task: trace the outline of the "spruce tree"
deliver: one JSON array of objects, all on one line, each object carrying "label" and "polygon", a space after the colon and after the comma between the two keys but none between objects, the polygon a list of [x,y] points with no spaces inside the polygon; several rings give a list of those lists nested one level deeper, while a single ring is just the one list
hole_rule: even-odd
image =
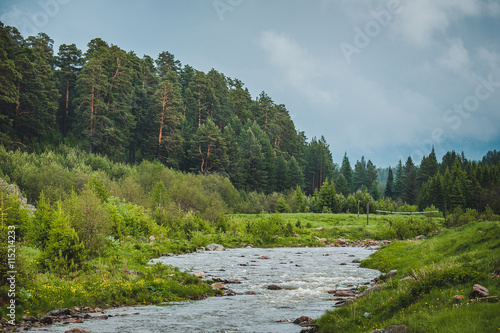
[{"label": "spruce tree", "polygon": [[390,199],[394,199],[393,184],[394,181],[393,177],[393,173],[391,167],[389,167],[387,180],[386,187],[384,194],[385,197]]},{"label": "spruce tree", "polygon": [[347,152],[345,152],[342,163],[340,171],[346,180],[347,184],[347,189],[348,193],[341,192],[345,195],[345,196],[354,191],[353,188],[353,171],[350,164],[347,154]]}]

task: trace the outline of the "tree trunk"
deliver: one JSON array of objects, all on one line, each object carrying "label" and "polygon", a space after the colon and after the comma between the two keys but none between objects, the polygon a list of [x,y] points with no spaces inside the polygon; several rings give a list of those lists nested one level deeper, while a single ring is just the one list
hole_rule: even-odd
[{"label": "tree trunk", "polygon": [[65,114],[63,120],[63,136],[66,136],[67,134],[67,122],[69,111],[69,79],[67,79],[66,90],[66,97],[65,110]]},{"label": "tree trunk", "polygon": [[159,154],[163,135],[163,129],[165,113],[166,102],[167,88],[167,84],[165,84],[164,89],[164,93],[162,103],[162,110],[160,123],[160,127],[158,141],[157,149],[156,153],[156,157],[159,158]]}]

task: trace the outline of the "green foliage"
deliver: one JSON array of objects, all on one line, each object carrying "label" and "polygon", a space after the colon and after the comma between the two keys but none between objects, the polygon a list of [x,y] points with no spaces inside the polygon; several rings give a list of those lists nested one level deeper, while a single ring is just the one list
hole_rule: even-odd
[{"label": "green foliage", "polygon": [[49,239],[49,235],[51,228],[52,221],[54,217],[51,205],[50,204],[45,197],[44,193],[42,192],[36,206],[37,206],[37,210],[35,211],[33,221],[30,232],[30,238],[34,245],[43,250],[47,247]]},{"label": "green foliage", "polygon": [[247,224],[247,232],[257,238],[261,244],[267,244],[272,243],[273,239],[281,236],[285,236],[287,232],[287,228],[283,219],[280,215],[272,215],[268,217],[263,217],[251,222]]},{"label": "green foliage", "polygon": [[84,245],[80,240],[76,231],[70,226],[69,219],[65,212],[62,209],[62,204],[59,202],[52,221],[47,244],[45,249],[40,259],[40,264],[44,267],[61,274],[65,272],[81,269],[82,264],[86,258],[86,250]]},{"label": "green foliage", "polygon": [[75,194],[66,202],[71,219],[71,224],[75,229],[78,234],[79,238],[83,243],[88,251],[90,256],[93,256],[104,250],[106,243],[105,237],[109,235],[112,227],[111,220],[107,211],[98,194],[90,190],[85,190],[78,196]]},{"label": "green foliage", "polygon": [[427,235],[437,229],[436,223],[431,219],[428,220],[424,219],[418,219],[411,216],[407,220],[399,219],[394,219],[392,218],[389,220],[390,232],[394,234],[394,237],[398,239],[410,239],[415,237],[419,235]]}]

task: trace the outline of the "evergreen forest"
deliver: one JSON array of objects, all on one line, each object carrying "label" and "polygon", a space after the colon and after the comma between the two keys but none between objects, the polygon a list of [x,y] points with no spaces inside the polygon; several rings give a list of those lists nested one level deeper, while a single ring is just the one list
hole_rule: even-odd
[{"label": "evergreen forest", "polygon": [[[147,55],[140,57],[132,51],[128,52],[99,38],[89,41],[85,54],[73,44],[62,44],[56,52],[50,37],[43,33],[25,38],[15,28],[0,24],[0,143],[5,149],[39,153],[63,145],[107,157],[110,161],[131,164],[147,161],[157,161],[174,170],[205,175],[215,174],[229,179],[235,188],[243,193],[258,192],[267,195],[300,189],[305,195],[317,198],[310,211],[353,212],[358,190],[373,200],[391,200],[396,206],[415,205],[421,210],[433,206],[443,212],[459,207],[484,211],[488,205],[495,213],[500,213],[499,155],[497,151],[488,152],[481,161],[469,161],[463,153],[448,152],[439,163],[433,150],[420,161],[412,161],[411,157],[391,169],[379,169],[363,156],[352,165],[346,152],[340,165],[334,163],[330,146],[323,137],[309,139],[297,129],[285,105],[276,103],[264,91],[253,97],[240,79],[228,77],[214,69],[205,73],[182,63],[167,51],[160,53],[155,59]],[[378,171],[384,173],[384,183],[380,182]],[[34,202],[37,196],[27,198]]]}]

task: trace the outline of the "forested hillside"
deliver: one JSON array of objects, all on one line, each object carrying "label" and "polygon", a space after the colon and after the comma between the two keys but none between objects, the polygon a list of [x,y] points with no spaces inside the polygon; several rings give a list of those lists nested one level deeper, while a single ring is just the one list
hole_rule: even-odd
[{"label": "forested hillside", "polygon": [[147,55],[140,57],[132,51],[126,51],[99,38],[90,41],[84,53],[73,44],[62,44],[56,53],[51,38],[43,33],[25,38],[14,28],[0,24],[0,143],[9,151],[16,150],[41,153],[49,149],[57,149],[61,144],[106,157],[111,161],[132,164],[156,160],[175,170],[227,177],[244,198],[251,191],[267,195],[299,191],[311,197],[308,210],[337,212],[352,211],[362,196],[386,203],[379,206],[388,208],[411,204],[423,209],[432,205],[441,210],[452,210],[459,206],[484,211],[488,205],[500,214],[499,152],[489,152],[481,162],[468,161],[464,154],[448,153],[438,163],[434,150],[420,161],[409,160],[385,171],[381,178],[387,184],[378,184],[377,167],[363,156],[352,165],[346,152],[340,166],[334,163],[330,146],[323,137],[308,139],[295,126],[285,105],[276,103],[265,92],[253,97],[240,79],[228,77],[214,69],[206,73],[182,63],[166,50],[154,58]]}]

